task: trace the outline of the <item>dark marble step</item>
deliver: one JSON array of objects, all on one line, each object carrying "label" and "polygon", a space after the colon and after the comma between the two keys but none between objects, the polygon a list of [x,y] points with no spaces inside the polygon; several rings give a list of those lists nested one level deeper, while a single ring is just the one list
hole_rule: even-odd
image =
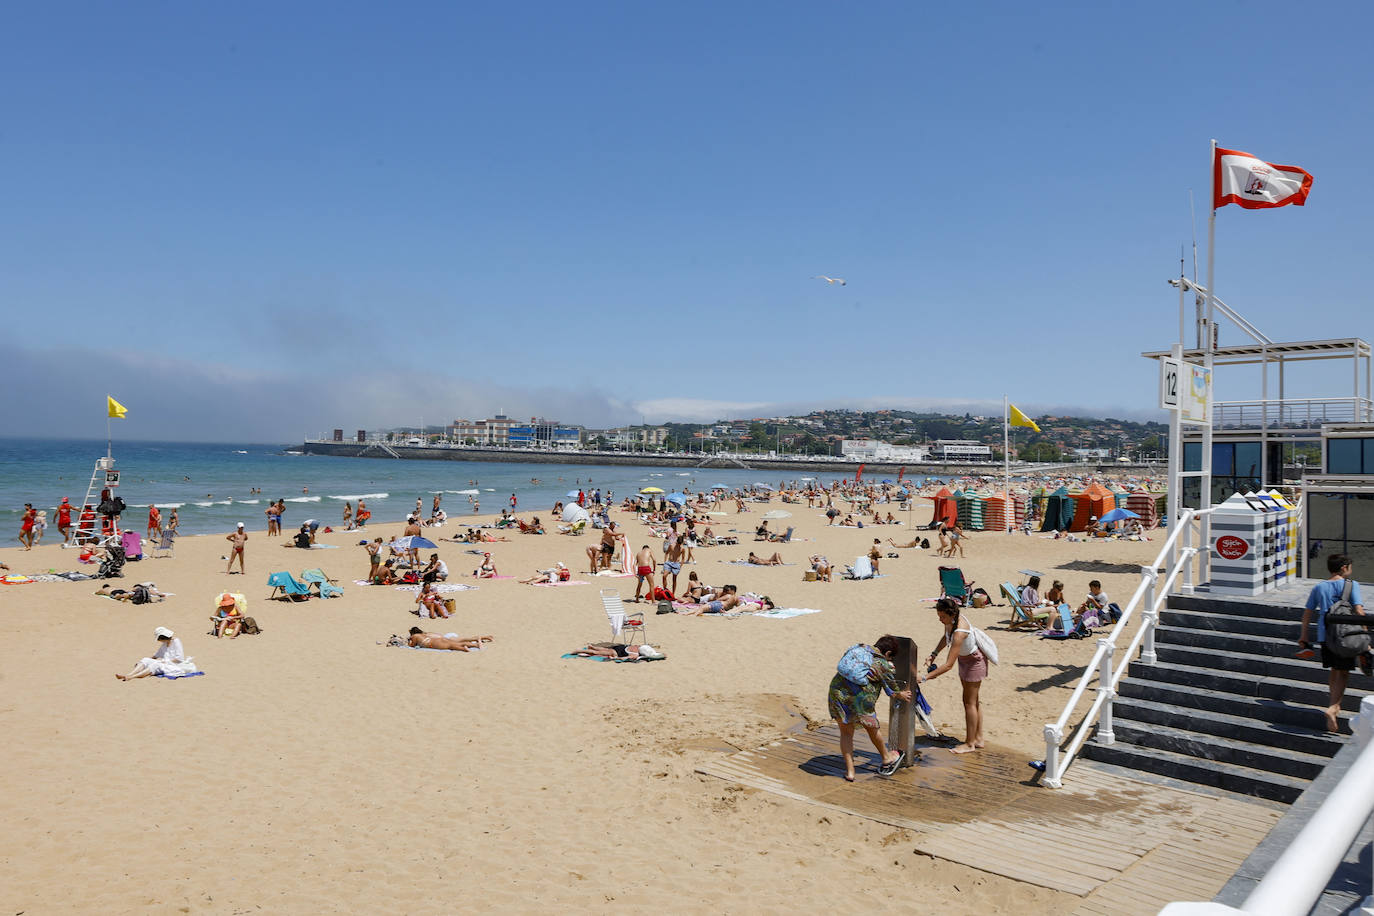
[{"label": "dark marble step", "polygon": [[1232,792],[1289,803],[1295,800],[1310,783],[1306,780],[1239,765],[1198,758],[1162,749],[1136,746],[1119,742],[1106,746],[1088,742],[1083,749],[1084,755],[1091,759],[1222,789]]},{"label": "dark marble step", "polygon": [[1227,737],[1272,748],[1279,748],[1329,758],[1345,745],[1346,737],[1317,732],[1307,727],[1265,721],[1203,709],[1191,708],[1135,697],[1119,697],[1113,705],[1114,717],[1119,727],[1123,720],[1175,728],[1200,734]]},{"label": "dark marble step", "polygon": [[[1193,688],[1229,693],[1236,696],[1287,702],[1296,705],[1326,707],[1329,698],[1326,684],[1295,681],[1280,677],[1267,677],[1223,671],[1214,668],[1159,662],[1153,665],[1132,662],[1127,675],[1132,679],[1186,685]],[[1362,698],[1369,692],[1354,688],[1346,690],[1341,707],[1348,712],[1357,712]]]},{"label": "dark marble step", "polygon": [[[1195,709],[1285,726],[1308,729],[1316,733],[1324,733],[1325,725],[1324,712],[1325,700],[1319,705],[1298,703],[1247,696],[1162,681],[1147,681],[1125,677],[1120,683],[1118,689],[1121,698],[1140,699],[1184,709]],[[1341,716],[1342,732],[1349,733],[1348,717]]]},{"label": "dark marble step", "polygon": [[1141,747],[1155,748],[1222,763],[1233,764],[1307,780],[1316,778],[1330,758],[1281,748],[1277,749],[1231,737],[1203,734],[1173,727],[1114,719],[1114,733],[1117,741]]}]

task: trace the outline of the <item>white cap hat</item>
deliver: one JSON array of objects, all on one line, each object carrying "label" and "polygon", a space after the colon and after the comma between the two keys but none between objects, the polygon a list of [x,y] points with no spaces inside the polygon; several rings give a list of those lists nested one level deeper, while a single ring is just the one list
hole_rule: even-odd
[{"label": "white cap hat", "polygon": [[240,522],[236,524],[238,528],[244,528],[245,526],[243,522]]},{"label": "white cap hat", "polygon": [[174,635],[173,631],[165,627],[158,626],[155,630],[155,637],[160,639],[163,638],[172,638]]}]

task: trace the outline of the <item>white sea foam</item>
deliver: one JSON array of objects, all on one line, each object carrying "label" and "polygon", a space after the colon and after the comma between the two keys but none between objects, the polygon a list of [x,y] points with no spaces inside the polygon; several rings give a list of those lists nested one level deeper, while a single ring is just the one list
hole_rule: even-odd
[{"label": "white sea foam", "polygon": [[215,504],[209,501],[196,501],[191,504],[200,507],[209,507]]},{"label": "white sea foam", "polygon": [[286,498],[284,502],[300,503],[307,502],[319,502],[322,498],[319,496],[304,496],[300,497]]},{"label": "white sea foam", "polygon": [[236,501],[241,504],[250,504],[254,505],[259,504],[260,500],[256,499],[246,499]]},{"label": "white sea foam", "polygon": [[327,497],[334,500],[347,501],[370,500],[379,500],[389,498],[389,493],[383,492],[377,493],[369,493],[357,495],[330,495]]}]

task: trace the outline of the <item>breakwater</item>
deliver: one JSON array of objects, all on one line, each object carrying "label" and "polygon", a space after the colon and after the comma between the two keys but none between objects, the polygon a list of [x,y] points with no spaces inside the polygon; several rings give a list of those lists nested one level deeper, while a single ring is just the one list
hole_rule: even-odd
[{"label": "breakwater", "polygon": [[[850,475],[859,469],[861,463],[842,459],[732,454],[713,455],[645,453],[460,446],[427,446],[327,441],[304,442],[298,449],[307,454],[347,457],[390,458],[404,460],[433,460],[584,465],[662,466],[686,469],[735,468],[761,471],[798,471],[808,476],[820,478]],[[871,461],[863,463],[866,476],[896,476],[904,467],[908,476],[946,477],[970,475],[997,476],[1002,473],[1001,463],[955,463],[915,462],[895,463]],[[1014,465],[1012,471],[1017,477],[1032,473],[1148,473],[1149,469],[1142,466],[1113,464],[1109,465],[1034,466]]]}]

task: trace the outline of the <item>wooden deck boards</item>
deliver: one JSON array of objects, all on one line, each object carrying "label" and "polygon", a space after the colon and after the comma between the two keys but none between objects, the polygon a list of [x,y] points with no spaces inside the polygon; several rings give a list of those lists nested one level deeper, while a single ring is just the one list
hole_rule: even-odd
[{"label": "wooden deck boards", "polygon": [[756,749],[724,756],[699,769],[700,773],[826,808],[909,829],[917,834],[914,850],[1016,880],[1071,893],[1083,898],[1076,914],[1154,913],[1172,899],[1211,899],[1282,814],[1269,806],[1119,777],[1080,763],[1070,770],[1062,790],[1041,789],[1022,756],[990,747],[978,754],[954,756],[941,746],[918,742],[925,755],[917,764],[887,779],[874,775],[875,753],[855,752],[859,775],[855,784],[844,783],[837,728],[802,730]]}]

